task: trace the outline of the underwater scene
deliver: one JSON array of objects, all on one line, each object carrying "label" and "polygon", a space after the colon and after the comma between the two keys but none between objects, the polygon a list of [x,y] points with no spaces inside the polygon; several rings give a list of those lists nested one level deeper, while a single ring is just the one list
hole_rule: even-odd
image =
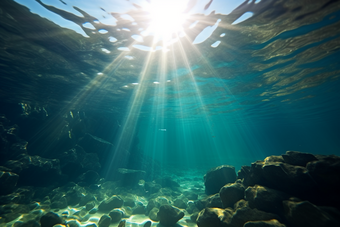
[{"label": "underwater scene", "polygon": [[245,227],[338,227],[340,223],[340,1],[332,0],[93,0],[0,0],[0,227]]}]

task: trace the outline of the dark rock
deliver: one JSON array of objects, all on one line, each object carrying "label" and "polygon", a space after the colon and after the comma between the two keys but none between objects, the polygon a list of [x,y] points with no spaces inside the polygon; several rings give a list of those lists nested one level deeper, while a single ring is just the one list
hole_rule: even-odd
[{"label": "dark rock", "polygon": [[6,162],[5,166],[11,169],[20,176],[19,178],[18,185],[36,186],[49,186],[59,184],[60,181],[63,180],[63,176],[61,174],[60,167],[58,159],[50,159],[42,158],[38,156],[31,156],[24,154],[19,156],[19,160],[10,160]]},{"label": "dark rock", "polygon": [[263,166],[265,162],[263,161],[257,161],[253,163],[252,162],[251,166],[242,166],[238,173],[238,179],[242,179],[243,181],[243,185],[246,187],[250,186],[254,186],[256,184],[262,185],[266,185],[266,180],[263,175],[262,166]]},{"label": "dark rock", "polygon": [[115,208],[119,208],[123,205],[124,201],[118,196],[115,195],[111,197],[110,198],[103,201],[102,201],[98,207],[98,210],[101,211],[109,211]]},{"label": "dark rock", "polygon": [[219,193],[215,193],[217,194],[211,195],[201,200],[195,201],[195,204],[198,209],[201,210],[206,207],[212,207],[219,208],[223,208],[222,200],[221,199]]},{"label": "dark rock", "polygon": [[207,173],[204,177],[205,190],[208,195],[214,194],[219,192],[222,187],[226,184],[235,182],[236,178],[235,167],[227,165],[223,165],[215,168],[207,172]]},{"label": "dark rock", "polygon": [[133,186],[137,186],[139,181],[143,179],[144,179],[146,172],[141,170],[134,170],[130,169],[120,168],[118,169],[119,177],[120,181],[121,179],[122,186],[129,187]]},{"label": "dark rock", "polygon": [[16,174],[11,172],[6,172],[0,171],[0,195],[5,195],[9,194],[13,192],[17,184],[19,177],[20,176]]},{"label": "dark rock", "polygon": [[139,205],[135,207],[134,206],[132,214],[145,214],[146,207],[142,205]]},{"label": "dark rock", "polygon": [[175,200],[174,199],[173,205],[178,208],[182,209],[186,209],[187,207],[187,206],[186,202],[182,201],[184,200],[179,198]]},{"label": "dark rock", "polygon": [[110,224],[112,219],[111,218],[111,217],[107,215],[103,215],[102,217],[101,215],[100,221],[99,219],[98,226],[101,227],[109,227]]},{"label": "dark rock", "polygon": [[155,199],[150,199],[148,202],[147,206],[146,207],[146,211],[145,215],[148,215],[151,210],[156,207],[157,208],[161,207],[159,206],[161,205],[157,202],[156,201]]},{"label": "dark rock", "polygon": [[304,167],[306,166],[308,162],[314,161],[318,160],[317,159],[313,154],[305,153],[294,151],[287,151],[286,154],[282,155],[283,158],[285,163],[287,163],[291,165],[303,166]]},{"label": "dark rock", "polygon": [[71,220],[67,221],[67,226],[70,227],[80,227],[81,225],[81,223],[77,220]]},{"label": "dark rock", "polygon": [[94,203],[96,200],[96,198],[90,193],[88,192],[87,192],[84,197],[83,195],[80,199],[79,204],[81,206],[87,205],[87,204],[92,202],[94,205]]},{"label": "dark rock", "polygon": [[340,226],[340,222],[339,222],[326,212],[323,211],[319,208],[311,203],[307,201],[298,202],[292,201],[284,201],[283,204],[285,212],[285,216],[291,227],[297,227],[305,226],[312,227],[321,227],[336,226]]},{"label": "dark rock", "polygon": [[228,210],[229,209],[213,208],[206,208],[199,212],[196,222],[198,227],[227,227],[230,219],[232,216],[232,211]]},{"label": "dark rock", "polygon": [[280,220],[279,216],[275,214],[269,213],[255,209],[251,209],[251,208],[246,206],[246,207],[241,208],[236,210],[233,215],[230,221],[230,226],[233,226],[238,227],[236,226],[242,227],[246,222],[251,221],[258,221],[275,219]]},{"label": "dark rock", "polygon": [[245,189],[242,183],[236,182],[238,183],[230,183],[222,187],[219,193],[223,206],[223,208],[229,207],[233,208],[235,203],[240,200],[244,198],[244,193]]},{"label": "dark rock", "polygon": [[92,184],[96,184],[98,181],[100,177],[98,173],[96,171],[90,170],[89,170],[78,177],[78,181],[80,182],[84,182],[89,185]]},{"label": "dark rock", "polygon": [[88,202],[85,206],[85,209],[89,211],[95,207],[95,202],[94,201],[90,201],[92,202]]},{"label": "dark rock", "polygon": [[199,214],[199,212],[197,212],[193,213],[190,217],[190,220],[195,223],[196,223],[197,218]]},{"label": "dark rock", "polygon": [[152,223],[151,221],[148,221],[144,223],[143,227],[151,227]]},{"label": "dark rock", "polygon": [[277,190],[262,186],[258,185],[253,186],[255,187],[248,187],[245,191],[245,199],[249,202],[249,206],[252,208],[256,208],[263,211],[268,212],[279,214],[283,214],[283,209],[282,202],[283,200],[287,200],[290,196],[287,194],[283,192]]},{"label": "dark rock", "polygon": [[287,226],[274,219],[271,220],[265,221],[250,221],[245,223],[243,227],[285,227]]},{"label": "dark rock", "polygon": [[127,220],[123,220],[119,223],[118,227],[125,227],[126,221]]},{"label": "dark rock", "polygon": [[159,220],[158,215],[157,215],[159,211],[159,209],[155,207],[153,208],[149,211],[148,217],[153,221],[158,222]]},{"label": "dark rock", "polygon": [[64,224],[64,222],[61,217],[57,214],[52,212],[49,212],[47,213],[41,217],[40,221],[41,227],[52,227],[57,224]]},{"label": "dark rock", "polygon": [[123,215],[123,212],[119,209],[116,209],[112,210],[109,214],[109,215],[114,223],[118,222],[122,219]]},{"label": "dark rock", "polygon": [[157,216],[161,225],[167,226],[171,226],[175,224],[181,219],[184,217],[184,213],[178,209],[170,205],[162,205],[159,209]]}]

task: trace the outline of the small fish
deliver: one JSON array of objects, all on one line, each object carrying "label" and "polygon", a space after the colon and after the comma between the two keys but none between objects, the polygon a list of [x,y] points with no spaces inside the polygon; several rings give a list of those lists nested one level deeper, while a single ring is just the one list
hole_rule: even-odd
[{"label": "small fish", "polygon": [[210,0],[208,4],[204,7],[204,10],[207,10],[210,6],[213,1],[214,0]]},{"label": "small fish", "polygon": [[159,131],[163,131],[164,132],[168,130],[166,129],[159,129]]}]

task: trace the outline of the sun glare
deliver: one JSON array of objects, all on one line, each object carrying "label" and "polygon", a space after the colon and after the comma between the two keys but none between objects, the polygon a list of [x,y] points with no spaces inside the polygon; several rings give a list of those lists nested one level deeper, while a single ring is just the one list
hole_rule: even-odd
[{"label": "sun glare", "polygon": [[147,30],[147,35],[153,35],[156,37],[157,41],[161,40],[165,43],[171,43],[171,40],[183,35],[184,33],[182,26],[186,18],[184,11],[185,10],[187,1],[183,0],[151,0],[149,4],[145,8],[150,14],[151,18],[150,25]]}]

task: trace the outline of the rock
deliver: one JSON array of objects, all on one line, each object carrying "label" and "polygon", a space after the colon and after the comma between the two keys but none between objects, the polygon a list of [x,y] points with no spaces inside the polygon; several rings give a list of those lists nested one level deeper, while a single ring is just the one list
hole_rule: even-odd
[{"label": "rock", "polygon": [[162,205],[159,209],[158,213],[157,214],[157,218],[158,218],[161,225],[167,226],[171,226],[175,224],[181,219],[184,217],[184,213],[178,209],[170,205]]},{"label": "rock", "polygon": [[102,201],[98,207],[98,210],[101,211],[109,211],[115,208],[120,208],[123,204],[124,203],[122,199],[118,196],[115,195],[111,197],[110,198],[103,201]]},{"label": "rock", "polygon": [[271,219],[273,220],[263,221],[250,221],[245,223],[243,227],[285,227],[287,226],[281,223],[275,219]]},{"label": "rock", "polygon": [[88,213],[91,214],[95,214],[98,210],[98,209],[94,207],[93,209],[92,207],[91,211],[90,209]]},{"label": "rock", "polygon": [[122,211],[118,209],[116,209],[112,210],[109,214],[109,215],[114,223],[118,222],[122,219],[123,213]]},{"label": "rock", "polygon": [[123,220],[119,223],[118,227],[125,227],[126,221],[127,220]]},{"label": "rock", "polygon": [[336,226],[340,226],[340,222],[339,222],[326,212],[323,211],[319,208],[311,203],[307,201],[298,202],[294,201],[288,201],[283,202],[285,212],[285,216],[291,227],[297,227],[305,226],[312,227],[321,227]]},{"label": "rock", "polygon": [[89,204],[95,204],[96,199],[90,192],[86,192],[86,195],[85,195],[80,198],[79,205],[82,206]]},{"label": "rock", "polygon": [[66,206],[68,206],[66,197],[63,197],[59,199],[54,201],[54,202],[51,203],[50,207],[52,208],[63,209],[68,207]]},{"label": "rock", "polygon": [[290,165],[294,165],[306,167],[307,163],[312,161],[316,161],[317,159],[313,154],[305,153],[294,151],[287,151],[285,155],[284,153],[282,156],[284,160],[284,162],[290,164]]},{"label": "rock", "polygon": [[198,209],[201,210],[206,207],[212,207],[219,208],[223,208],[223,206],[219,193],[215,193],[217,194],[211,195],[201,200],[195,201],[195,204]]},{"label": "rock", "polygon": [[278,214],[282,215],[283,211],[282,201],[289,199],[289,195],[283,192],[277,190],[262,186],[258,185],[253,186],[255,187],[248,187],[245,191],[245,199],[249,202],[249,206],[252,208],[256,208],[263,211]]},{"label": "rock", "polygon": [[133,208],[133,210],[132,214],[145,214],[146,207],[145,206],[141,204],[142,205],[137,205],[137,206]]},{"label": "rock", "polygon": [[67,226],[70,227],[80,227],[81,225],[81,223],[77,220],[70,220],[67,222]]},{"label": "rock", "polygon": [[88,170],[88,171],[84,173],[78,177],[78,182],[84,182],[89,185],[92,184],[96,184],[98,181],[100,177],[98,173],[97,172],[92,170]]},{"label": "rock", "polygon": [[183,200],[184,199],[179,199],[181,198],[174,200],[173,205],[178,208],[182,209],[186,209],[187,207],[186,201],[185,203]]},{"label": "rock", "polygon": [[52,227],[57,224],[64,224],[64,222],[61,217],[57,214],[52,212],[48,212],[40,218],[40,221],[41,227]]},{"label": "rock", "polygon": [[30,156],[26,154],[19,155],[19,160],[10,160],[5,163],[5,166],[20,176],[18,181],[18,185],[23,186],[48,186],[55,185],[59,184],[59,181],[63,180],[63,176],[61,174],[60,165],[58,159],[50,159],[42,158],[39,156]]},{"label": "rock", "polygon": [[265,164],[266,163],[277,162],[284,162],[284,160],[282,156],[283,155],[278,156],[274,155],[270,156],[269,156],[264,159]]},{"label": "rock", "polygon": [[148,221],[144,223],[143,227],[151,227],[152,223],[151,221]]},{"label": "rock", "polygon": [[227,165],[223,165],[215,168],[207,172],[207,173],[204,177],[205,190],[208,195],[219,193],[220,189],[226,184],[230,183],[234,183],[236,179],[235,167]]},{"label": "rock", "polygon": [[220,189],[219,195],[221,199],[223,205],[223,209],[224,208],[230,207],[233,208],[235,203],[240,200],[244,198],[244,193],[245,189],[242,183],[237,182],[235,183],[231,183],[227,184]]},{"label": "rock", "polygon": [[98,226],[101,227],[109,227],[110,224],[112,219],[111,218],[111,217],[107,215],[103,215],[102,217],[101,215],[100,221],[99,219]]},{"label": "rock", "polygon": [[121,168],[119,168],[118,171],[119,174],[119,178],[121,181],[122,186],[128,187],[137,186],[139,181],[143,179],[144,179],[146,172],[141,170],[136,170]]},{"label": "rock", "polygon": [[230,219],[232,216],[232,211],[228,210],[229,209],[213,208],[206,208],[199,212],[196,222],[198,227],[227,227]]},{"label": "rock", "polygon": [[95,203],[96,202],[92,201],[87,203],[86,202],[85,209],[89,211],[93,209],[95,207]]},{"label": "rock", "polygon": [[9,194],[13,192],[17,184],[19,177],[19,175],[15,174],[16,173],[0,171],[0,195],[5,195]]},{"label": "rock", "polygon": [[144,214],[149,215],[149,213],[152,209],[156,207],[157,208],[161,207],[159,206],[161,205],[157,202],[156,201],[155,199],[150,199],[148,202],[146,209],[146,213]]},{"label": "rock", "polygon": [[193,213],[190,217],[190,220],[195,223],[196,223],[197,218],[199,214],[199,212],[197,212]]},{"label": "rock", "polygon": [[159,209],[155,207],[153,208],[149,211],[148,217],[153,221],[158,222],[159,220],[158,215],[157,215],[159,211]]},{"label": "rock", "polygon": [[250,221],[259,221],[275,219],[280,220],[280,218],[279,216],[275,214],[269,213],[255,209],[251,209],[250,207],[246,206],[241,208],[240,208],[235,211],[230,221],[230,226],[241,227],[247,222]]}]

